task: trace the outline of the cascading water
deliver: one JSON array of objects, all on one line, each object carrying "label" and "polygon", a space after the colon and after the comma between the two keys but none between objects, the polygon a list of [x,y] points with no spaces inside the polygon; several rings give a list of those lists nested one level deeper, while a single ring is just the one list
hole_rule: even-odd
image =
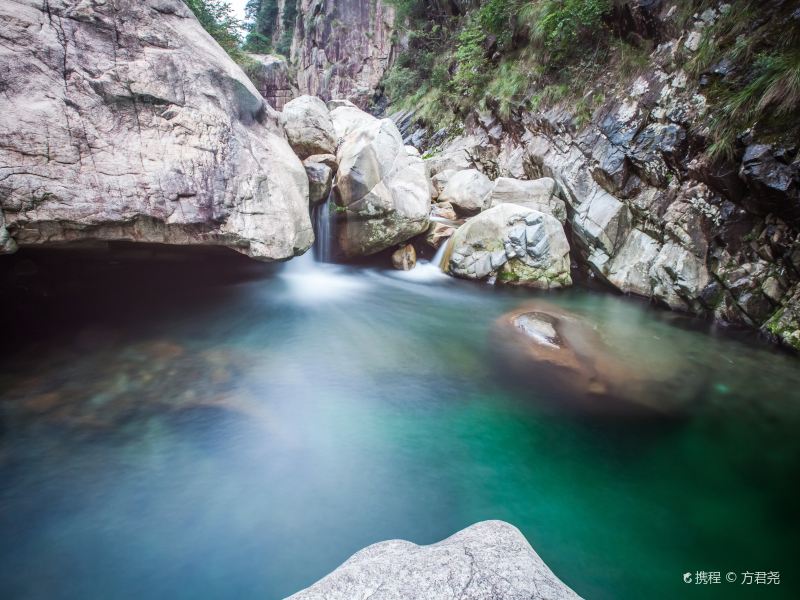
[{"label": "cascading water", "polygon": [[313,254],[314,258],[317,262],[328,263],[332,261],[333,249],[333,218],[330,211],[333,207],[333,192],[331,191],[326,201],[314,207],[312,213],[312,221],[315,234],[315,242],[313,248]]}]

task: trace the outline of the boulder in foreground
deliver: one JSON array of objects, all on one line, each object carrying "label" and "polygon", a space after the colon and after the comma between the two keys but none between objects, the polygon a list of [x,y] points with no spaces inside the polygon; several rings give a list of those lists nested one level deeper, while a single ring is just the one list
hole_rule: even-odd
[{"label": "boulder in foreground", "polygon": [[395,540],[378,543],[359,551],[329,575],[310,587],[292,596],[289,600],[348,600],[369,598],[375,600],[452,600],[456,598],[488,600],[580,600],[578,596],[552,573],[517,528],[503,521],[486,521],[475,524],[438,543],[427,546],[419,546],[407,541]]}]

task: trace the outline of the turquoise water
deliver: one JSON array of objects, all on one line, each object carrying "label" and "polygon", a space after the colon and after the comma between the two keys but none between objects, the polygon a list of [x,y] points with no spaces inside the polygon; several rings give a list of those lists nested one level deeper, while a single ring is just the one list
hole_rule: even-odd
[{"label": "turquoise water", "polygon": [[[498,290],[439,277],[426,269],[406,275],[377,269],[314,265],[305,257],[277,267],[239,263],[103,265],[98,271],[60,273],[68,284],[44,289],[45,300],[23,306],[2,362],[0,409],[0,598],[281,598],[314,582],[365,545],[393,537],[431,544],[481,519],[504,519],[519,527],[555,573],[585,598],[798,598],[797,567],[800,380],[797,358],[776,352],[749,337],[735,337],[624,298],[577,288],[557,294]],[[542,298],[585,317],[622,359],[652,377],[653,400],[681,404],[683,417],[669,422],[597,421],[543,409],[544,395],[533,384],[513,385],[498,368],[503,360],[488,335],[495,319],[532,298]],[[686,585],[682,573],[701,571],[781,571],[781,586]],[[48,271],[34,258],[20,272]]]}]

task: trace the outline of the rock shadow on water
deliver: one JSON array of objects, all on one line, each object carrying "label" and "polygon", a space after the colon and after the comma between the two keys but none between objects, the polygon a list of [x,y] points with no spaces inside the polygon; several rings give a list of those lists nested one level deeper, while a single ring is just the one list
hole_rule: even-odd
[{"label": "rock shadow on water", "polygon": [[600,331],[584,317],[548,303],[539,301],[526,304],[503,315],[495,321],[489,335],[494,367],[509,384],[538,402],[538,408],[549,414],[566,416],[595,423],[601,422],[613,428],[615,422],[625,429],[629,422],[649,423],[656,427],[682,422],[688,415],[693,401],[673,395],[660,383],[673,374],[664,372],[658,379],[635,361],[623,359],[618,351],[606,342]]}]

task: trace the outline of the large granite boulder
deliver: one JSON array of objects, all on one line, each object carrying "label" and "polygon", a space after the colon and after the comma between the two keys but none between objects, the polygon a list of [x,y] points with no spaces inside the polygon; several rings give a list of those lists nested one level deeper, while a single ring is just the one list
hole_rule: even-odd
[{"label": "large granite boulder", "polygon": [[304,95],[292,100],[285,105],[282,112],[287,136],[290,144],[300,158],[304,158],[316,154],[333,154],[336,150],[336,140],[334,136],[334,130],[328,109],[323,101],[316,97]]},{"label": "large granite boulder", "polygon": [[491,190],[488,202],[489,206],[495,206],[503,203],[516,204],[537,210],[556,217],[562,224],[566,222],[567,216],[566,203],[558,197],[558,190],[556,182],[551,178],[542,178],[535,180],[523,180],[507,177],[499,177],[495,181]]},{"label": "large granite boulder", "polygon": [[287,143],[277,116],[241,70],[213,40],[181,0],[118,0],[114,2],[45,2],[1,0],[0,5],[0,87],[3,91],[3,109],[0,114],[0,192],[2,249],[7,252],[21,246],[81,240],[124,240],[178,244],[214,244],[228,246],[257,259],[284,260],[307,249],[313,240],[307,200],[308,184],[304,168]]},{"label": "large granite boulder", "polygon": [[459,213],[467,215],[474,214],[488,207],[489,203],[489,198],[493,185],[487,176],[475,169],[459,171],[450,176],[438,198],[439,202],[449,202]]},{"label": "large granite boulder", "polygon": [[454,276],[471,279],[484,279],[496,277],[497,282],[541,288],[556,288],[571,285],[569,246],[563,227],[555,217],[526,207],[510,204],[501,204],[470,219],[456,231],[448,243],[445,270]]},{"label": "large granite boulder", "polygon": [[427,546],[419,546],[407,541],[395,540],[378,543],[359,551],[329,575],[305,590],[291,596],[290,600],[352,600],[358,598],[369,598],[373,600],[451,600],[455,598],[495,600],[577,600],[578,596],[552,572],[515,527],[502,521],[485,521],[471,526],[438,543]]},{"label": "large granite boulder", "polygon": [[335,179],[339,203],[345,208],[345,221],[339,232],[339,244],[345,255],[351,257],[373,254],[406,241],[428,229],[430,208],[429,179],[424,163],[416,152],[408,152],[394,123],[388,119],[380,120],[352,106],[344,105],[331,111],[335,129],[341,140],[337,153],[339,167]]}]

